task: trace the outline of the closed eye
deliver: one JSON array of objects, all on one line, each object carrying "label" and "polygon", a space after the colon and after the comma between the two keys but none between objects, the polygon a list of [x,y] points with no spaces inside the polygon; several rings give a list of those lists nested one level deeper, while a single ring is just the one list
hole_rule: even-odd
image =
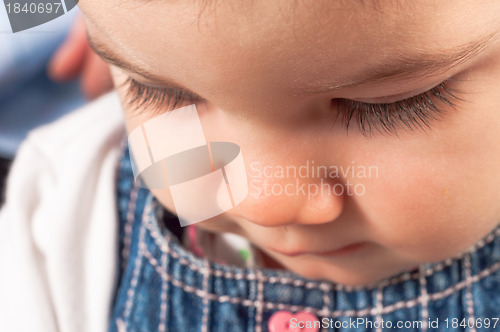
[{"label": "closed eye", "polygon": [[[455,109],[457,101],[464,101],[455,94],[458,92],[448,87],[447,80],[431,89],[418,95],[400,101],[389,103],[369,103],[340,98],[332,100],[332,109],[336,114],[334,121],[340,120],[347,133],[353,126],[357,126],[359,130],[364,136],[369,137],[375,132],[382,134],[397,135],[398,130],[412,131],[419,129],[426,130],[431,128],[431,122],[440,120],[449,107]],[[159,114],[176,109],[181,106],[205,102],[203,98],[184,91],[166,88],[146,86],[128,77],[124,83],[127,89],[125,102],[137,110],[147,109],[154,114]]]},{"label": "closed eye", "polygon": [[413,131],[417,129],[427,130],[431,128],[431,121],[440,120],[446,111],[450,108],[455,109],[457,101],[464,101],[457,96],[457,91],[448,87],[448,81],[445,81],[431,89],[418,95],[400,101],[389,103],[368,103],[344,99],[332,99],[332,106],[337,115],[336,120],[340,119],[347,133],[352,126],[353,122],[364,136],[371,136],[373,132],[377,132],[381,134],[397,135],[398,130]]},{"label": "closed eye", "polygon": [[151,109],[152,114],[159,114],[164,112],[173,110],[183,105],[188,105],[205,101],[203,98],[184,91],[160,87],[155,87],[147,86],[138,82],[129,76],[123,84],[126,88],[125,102],[136,110],[142,110],[144,108]]}]

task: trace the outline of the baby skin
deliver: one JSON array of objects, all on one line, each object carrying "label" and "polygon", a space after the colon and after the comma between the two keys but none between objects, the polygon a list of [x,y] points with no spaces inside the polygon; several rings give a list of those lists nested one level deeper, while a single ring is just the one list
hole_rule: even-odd
[{"label": "baby skin", "polygon": [[[79,5],[84,14],[90,43],[99,55],[110,64],[115,85],[122,101],[128,132],[157,115],[185,105],[196,104],[207,141],[234,142],[241,147],[248,178],[249,193],[246,199],[230,211],[197,224],[209,231],[234,233],[246,237],[265,255],[267,266],[286,269],[309,278],[325,279],[345,285],[365,285],[413,268],[421,263],[438,261],[460,254],[496,227],[500,220],[500,111],[500,1],[432,0],[400,1],[263,1],[155,1],[81,0]],[[169,190],[154,190],[153,194],[168,209],[176,213]],[[332,172],[316,174],[291,174],[291,170],[313,165]]]}]

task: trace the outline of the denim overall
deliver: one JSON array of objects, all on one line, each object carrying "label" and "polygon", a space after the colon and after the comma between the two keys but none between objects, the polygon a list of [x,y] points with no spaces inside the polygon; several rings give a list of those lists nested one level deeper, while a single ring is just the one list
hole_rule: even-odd
[{"label": "denim overall", "polygon": [[[157,203],[148,190],[135,186],[128,150],[126,148],[119,165],[118,178],[119,241],[118,280],[108,331],[117,332],[131,331],[218,332],[269,331],[269,320],[278,312],[286,311],[294,315],[300,312],[312,313],[323,324],[316,331],[500,331],[500,228],[496,229],[462,256],[436,263],[423,264],[416,270],[403,273],[367,287],[348,287],[325,281],[306,279],[287,271],[268,269],[251,269],[222,265],[197,257],[185,249],[179,241],[180,228],[176,217],[168,213]],[[289,325],[278,331],[288,331]]]}]

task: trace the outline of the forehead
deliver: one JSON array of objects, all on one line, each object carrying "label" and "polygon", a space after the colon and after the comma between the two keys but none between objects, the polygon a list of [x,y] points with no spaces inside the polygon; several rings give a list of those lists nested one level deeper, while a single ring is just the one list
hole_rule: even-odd
[{"label": "forehead", "polygon": [[209,82],[214,78],[228,86],[243,88],[242,77],[248,78],[247,88],[263,84],[252,79],[266,77],[270,84],[282,84],[285,79],[292,86],[313,78],[321,81],[323,76],[335,76],[339,83],[349,79],[353,73],[397,55],[445,50],[459,44],[464,44],[489,33],[498,26],[499,6],[494,0],[485,2],[433,0],[402,1],[320,0],[315,1],[287,0],[218,1],[214,0],[197,1],[157,0],[82,0],[79,5],[87,18],[89,32],[127,59],[148,70],[196,85],[207,93],[219,87]]}]

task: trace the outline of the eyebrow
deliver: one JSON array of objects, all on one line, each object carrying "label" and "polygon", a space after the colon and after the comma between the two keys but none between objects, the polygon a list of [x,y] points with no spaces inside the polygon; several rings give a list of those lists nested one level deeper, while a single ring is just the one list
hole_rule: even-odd
[{"label": "eyebrow", "polygon": [[86,34],[88,43],[91,49],[105,61],[110,64],[117,66],[130,72],[135,73],[157,84],[161,85],[163,89],[164,89],[182,92],[196,98],[201,98],[196,93],[175,82],[161,77],[147,70],[138,67],[122,59],[116,54],[106,45],[95,40],[86,30]]},{"label": "eyebrow", "polygon": [[313,84],[309,84],[306,88],[300,87],[304,94],[316,94],[348,88],[357,87],[370,84],[379,83],[386,81],[404,77],[410,79],[424,76],[431,77],[439,75],[459,65],[464,63],[478,55],[487,45],[490,40],[494,37],[496,32],[474,41],[460,45],[448,50],[435,53],[422,52],[408,56],[398,55],[389,61],[378,66],[364,71],[357,75],[359,78],[344,84],[339,84],[335,82],[322,82]]},{"label": "eyebrow", "polygon": [[[396,56],[388,62],[367,70],[358,74],[359,79],[354,79],[350,82],[342,84],[338,84],[338,82],[323,82],[293,87],[300,91],[297,95],[319,94],[342,89],[351,88],[392,80],[399,78],[406,77],[410,79],[423,76],[430,77],[438,75],[473,58],[483,50],[496,33],[491,34],[472,42],[457,46],[452,49],[433,54],[432,53],[422,52],[409,56]],[[136,66],[122,59],[116,54],[106,45],[95,41],[87,31],[87,38],[89,45],[94,52],[99,55],[102,59],[111,64],[137,74],[151,81],[161,85],[164,89],[170,89],[176,91],[181,91],[194,97],[198,97],[198,95],[181,85],[177,83],[158,76],[151,72]]]}]

